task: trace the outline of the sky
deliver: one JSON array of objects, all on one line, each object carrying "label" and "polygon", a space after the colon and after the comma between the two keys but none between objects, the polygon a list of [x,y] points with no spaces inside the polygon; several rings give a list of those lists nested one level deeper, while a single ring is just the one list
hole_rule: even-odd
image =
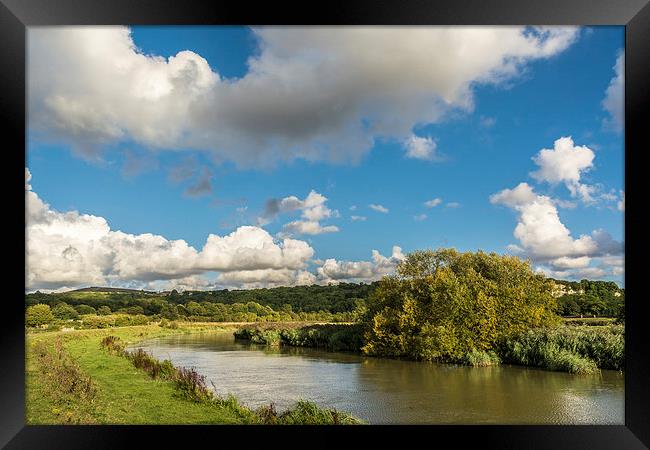
[{"label": "sky", "polygon": [[392,272],[405,254],[420,249],[446,247],[511,254],[529,259],[534,268],[558,279],[609,279],[623,285],[624,159],[623,123],[624,27],[339,27],[114,26],[108,27],[28,27],[28,126],[26,168],[26,291],[53,291],[100,285],[153,289],[216,289],[374,281]]}]

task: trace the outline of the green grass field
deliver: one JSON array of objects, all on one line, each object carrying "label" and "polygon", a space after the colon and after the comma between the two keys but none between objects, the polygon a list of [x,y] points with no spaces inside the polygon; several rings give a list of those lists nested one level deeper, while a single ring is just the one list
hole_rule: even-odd
[{"label": "green grass field", "polygon": [[[110,335],[118,336],[126,342],[135,342],[141,339],[188,331],[187,329],[174,330],[164,329],[154,325],[68,332],[41,333],[27,336],[26,405],[26,423],[31,424],[91,423],[110,424],[226,424],[244,423],[241,418],[227,409],[193,402],[178,397],[170,381],[151,380],[145,373],[137,369],[126,359],[100,350],[99,343],[103,337]],[[59,337],[63,343],[63,348],[90,378],[97,389],[94,399],[85,401],[71,395],[67,397],[58,392],[57,386],[51,385],[38,366],[38,359],[32,350],[39,339],[52,347]],[[193,328],[198,330],[207,328],[203,326]]]}]

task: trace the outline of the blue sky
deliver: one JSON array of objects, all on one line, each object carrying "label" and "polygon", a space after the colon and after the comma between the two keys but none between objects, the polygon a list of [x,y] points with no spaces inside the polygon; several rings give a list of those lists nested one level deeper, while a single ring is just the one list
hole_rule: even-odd
[{"label": "blue sky", "polygon": [[[375,91],[351,83],[349,98],[359,95],[358,130],[336,122],[336,116],[321,119],[328,107],[329,83],[337,74],[328,74],[320,54],[340,56],[335,45],[316,41],[314,65],[323,64],[322,72],[309,72],[310,34],[304,45],[285,39],[281,31],[260,35],[245,27],[131,27],[132,52],[164,63],[185,49],[203,57],[222,84],[240,85],[229,97],[215,96],[214,102],[231,106],[214,113],[218,124],[196,130],[191,122],[181,131],[192,140],[149,138],[146,130],[162,125],[136,116],[131,122],[116,120],[119,133],[102,128],[120,109],[107,109],[99,127],[78,118],[71,106],[50,110],[51,98],[64,98],[79,108],[90,98],[84,119],[101,109],[103,91],[80,68],[86,55],[70,39],[43,39],[56,29],[30,29],[30,119],[27,160],[31,190],[55,212],[75,211],[105,219],[110,229],[136,236],[151,234],[183,241],[200,253],[209,234],[225,236],[246,225],[265,229],[281,248],[283,239],[304,240],[314,253],[298,267],[193,266],[173,275],[168,269],[136,270],[113,276],[103,267],[99,277],[37,274],[32,287],[54,289],[98,283],[158,287],[176,283],[190,287],[248,286],[268,285],[261,270],[287,270],[313,273],[312,281],[365,281],[384,274],[370,254],[374,249],[386,257],[385,267],[398,261],[401,252],[437,247],[519,253],[550,274],[562,278],[622,279],[624,148],[622,130],[615,125],[614,113],[602,104],[617,75],[614,67],[624,46],[624,27],[592,27],[561,37],[560,49],[541,56],[530,51],[517,62],[515,71],[505,68],[505,59],[484,73],[467,75],[466,83],[441,107],[437,98],[428,105],[420,106],[418,93],[399,94],[412,75],[440,72],[418,59],[414,66],[400,65],[392,72],[390,53],[382,65],[390,75],[376,76],[386,91]],[[552,202],[559,218],[573,241],[603,229],[609,237],[587,242],[589,249],[545,254],[546,235],[527,227],[518,238],[512,233],[531,209],[516,201],[491,199],[495,194],[523,183]],[[251,70],[249,58],[266,61],[257,78],[269,83],[265,90],[284,89],[287,95],[270,98],[279,105],[270,107],[272,140],[265,135],[266,117],[260,113],[257,140],[240,137],[250,124],[227,127],[221,124],[245,119],[230,113],[240,107],[236,96],[247,96],[244,80]],[[302,202],[312,190],[326,198],[315,222],[338,230],[311,234],[292,231],[285,224],[304,220],[305,204],[274,215],[264,214],[269,202],[294,196]],[[54,55],[69,51],[77,65],[62,66],[78,81],[73,85],[49,79],[39,58],[49,44]],[[553,150],[556,140],[572,136],[569,154],[576,154],[576,168],[560,167],[553,157],[545,167],[532,160],[544,149]],[[79,267],[86,267],[96,257],[83,252],[83,245],[59,241],[49,246],[34,241],[40,256],[61,257],[57,245],[79,249]],[[306,60],[308,77],[324,76],[322,93],[302,94],[300,73]],[[407,139],[410,134],[424,146],[420,157],[409,157]],[[286,73],[268,75],[270,70],[282,70],[259,55],[271,54],[289,68]],[[301,115],[292,116],[291,103],[305,98]],[[106,49],[106,57],[120,61],[120,49]],[[298,123],[313,110],[320,122]],[[172,180],[184,167],[191,175],[180,181]],[[245,282],[247,269],[259,274],[254,282]],[[399,101],[376,100],[387,91]],[[387,214],[370,209],[370,204],[383,205]],[[199,122],[214,110],[210,107],[196,117]],[[427,208],[423,202],[440,198],[437,206]],[[570,190],[586,186],[587,197]],[[196,101],[208,104],[210,90]],[[110,38],[95,43],[98,53]],[[530,174],[543,168],[545,175],[536,178]],[[455,62],[462,72],[467,64],[461,59]],[[157,106],[162,112],[177,100]],[[139,71],[127,83],[140,82]],[[318,270],[328,258],[330,270]],[[225,274],[219,283],[212,285],[216,275]],[[249,102],[262,102],[259,92]],[[283,284],[295,283],[297,272]]]}]

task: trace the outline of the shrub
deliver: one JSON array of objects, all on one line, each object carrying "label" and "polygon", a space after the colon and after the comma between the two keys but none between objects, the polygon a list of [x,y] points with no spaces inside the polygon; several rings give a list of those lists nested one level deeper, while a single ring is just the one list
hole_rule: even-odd
[{"label": "shrub", "polygon": [[39,327],[43,325],[47,324],[53,321],[54,317],[51,310],[49,306],[44,304],[38,304],[31,306],[29,306],[26,310],[25,322],[27,326],[35,327]]},{"label": "shrub", "polygon": [[104,338],[100,341],[100,348],[107,350],[110,353],[116,354],[122,356],[125,352],[125,345],[121,341],[119,337],[113,336],[112,335]]},{"label": "shrub", "polygon": [[186,368],[182,367],[177,369],[176,375],[174,379],[175,386],[182,397],[193,401],[200,402],[210,401],[214,399],[212,392],[208,388],[206,384],[206,377],[200,374],[193,368]]},{"label": "shrub", "polygon": [[480,367],[498,365],[500,364],[500,359],[498,355],[493,351],[484,351],[473,349],[464,356],[463,361],[464,364],[476,367]]},{"label": "shrub", "polygon": [[[360,424],[362,422],[346,413],[340,412],[334,409],[325,409],[318,407],[315,403],[307,401],[299,400],[294,406],[283,413],[278,417],[274,423],[293,425],[333,425]],[[267,408],[266,412],[267,416],[270,416],[271,411]]]},{"label": "shrub", "polygon": [[72,319],[77,319],[79,315],[77,311],[71,306],[63,302],[56,304],[52,309],[52,313],[55,318],[63,320]]},{"label": "shrub", "polygon": [[135,367],[144,370],[152,379],[173,379],[176,375],[176,370],[171,361],[167,360],[160,361],[155,358],[144,350],[140,348],[131,352],[126,352],[125,354]]},{"label": "shrub", "polygon": [[82,317],[82,321],[84,328],[93,329],[97,328],[100,329],[107,328],[115,326],[115,316],[109,315],[111,316],[86,315]]}]

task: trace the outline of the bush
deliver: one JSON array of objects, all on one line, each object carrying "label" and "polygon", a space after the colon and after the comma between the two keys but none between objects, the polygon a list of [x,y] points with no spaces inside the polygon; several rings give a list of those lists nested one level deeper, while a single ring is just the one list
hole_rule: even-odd
[{"label": "bush", "polygon": [[326,409],[318,407],[315,403],[307,401],[299,400],[294,406],[278,416],[273,416],[274,412],[274,408],[268,407],[263,411],[258,410],[258,414],[265,420],[270,421],[264,423],[271,423],[291,425],[340,425],[361,424],[361,421],[346,413],[340,412],[334,409]]},{"label": "bush", "polygon": [[362,343],[361,328],[357,325],[340,325],[329,324],[325,325],[314,325],[295,328],[287,328],[277,329],[273,328],[249,327],[239,329],[234,332],[235,339],[246,340],[254,344],[269,345],[286,345],[290,346],[324,348],[336,351],[360,351]]},{"label": "bush", "polygon": [[93,329],[100,329],[107,328],[115,326],[115,316],[110,315],[110,316],[87,315],[82,317],[82,321],[84,328]]},{"label": "bush", "polygon": [[597,368],[619,370],[624,370],[624,330],[622,326],[609,326],[607,327],[561,327],[530,330],[506,340],[502,345],[501,353],[505,361],[517,364],[538,366],[554,370],[562,370],[574,373],[596,373]]},{"label": "bush", "polygon": [[100,341],[100,348],[107,350],[110,353],[116,354],[121,356],[125,354],[125,345],[121,341],[119,337],[113,336],[112,335],[104,338]]},{"label": "bush", "polygon": [[144,370],[152,379],[173,379],[176,375],[176,369],[169,360],[164,360],[161,362],[145,351],[141,348],[134,351],[125,353],[126,357],[130,360],[135,367]]},{"label": "bush", "polygon": [[79,315],[77,311],[71,306],[63,302],[56,304],[52,309],[52,313],[55,318],[62,320],[73,319],[77,319]]},{"label": "bush", "polygon": [[206,384],[206,376],[199,374],[195,369],[182,367],[177,369],[176,375],[174,379],[175,386],[182,397],[193,401],[200,402],[210,401],[214,399],[212,392],[208,388]]},{"label": "bush", "polygon": [[498,365],[500,364],[500,359],[498,355],[493,351],[483,351],[474,349],[466,354],[463,360],[464,364],[476,367],[480,367]]},{"label": "bush", "polygon": [[53,321],[54,317],[51,310],[49,306],[44,304],[38,304],[31,306],[29,306],[26,310],[25,322],[27,326],[35,327],[39,327],[43,325],[47,324]]}]

